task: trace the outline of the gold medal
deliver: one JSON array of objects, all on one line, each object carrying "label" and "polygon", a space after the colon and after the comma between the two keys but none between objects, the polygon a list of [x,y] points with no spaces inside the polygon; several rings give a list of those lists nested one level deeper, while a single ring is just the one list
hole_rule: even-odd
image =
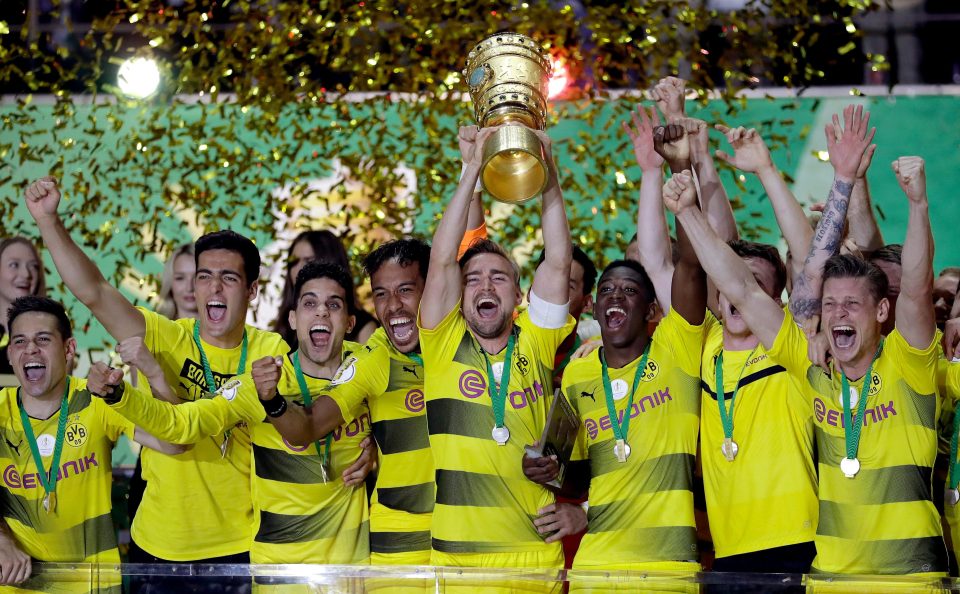
[{"label": "gold medal", "polygon": [[47,514],[52,515],[56,513],[57,501],[56,491],[52,491],[45,494],[42,503],[43,508]]}]

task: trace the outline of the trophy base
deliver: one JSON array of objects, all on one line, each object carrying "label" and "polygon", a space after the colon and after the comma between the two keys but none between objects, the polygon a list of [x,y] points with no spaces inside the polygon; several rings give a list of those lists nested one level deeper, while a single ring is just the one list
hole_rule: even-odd
[{"label": "trophy base", "polygon": [[484,148],[484,159],[481,171],[481,181],[484,188],[497,201],[513,204],[525,202],[540,194],[547,184],[547,169],[540,141],[531,129],[521,125],[507,125],[495,132],[487,141]]}]

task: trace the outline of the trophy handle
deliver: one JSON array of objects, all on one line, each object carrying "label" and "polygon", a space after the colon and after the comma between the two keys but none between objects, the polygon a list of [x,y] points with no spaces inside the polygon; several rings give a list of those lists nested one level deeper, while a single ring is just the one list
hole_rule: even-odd
[{"label": "trophy handle", "polygon": [[542,193],[546,185],[548,172],[540,140],[530,128],[516,124],[508,124],[496,131],[485,143],[480,179],[485,190],[494,198],[502,202],[515,204],[525,202]]}]

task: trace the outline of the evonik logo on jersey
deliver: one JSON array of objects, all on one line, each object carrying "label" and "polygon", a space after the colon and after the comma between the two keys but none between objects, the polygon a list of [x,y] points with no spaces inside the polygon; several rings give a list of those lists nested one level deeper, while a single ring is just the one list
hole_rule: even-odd
[{"label": "evonik logo on jersey", "polygon": [[[3,482],[6,487],[12,489],[33,489],[41,486],[39,473],[29,473],[21,475],[14,465],[10,464],[3,470]],[[58,481],[66,480],[73,476],[81,474],[95,467],[99,467],[95,452],[88,455],[63,463],[58,470],[57,475]]]},{"label": "evonik logo on jersey", "polygon": [[[354,437],[362,433],[370,431],[371,421],[369,413],[365,412],[360,416],[347,423],[336,428],[332,433],[334,442],[338,442],[345,437]],[[284,438],[282,438],[284,445],[290,450],[296,452],[302,452],[309,448],[313,444],[306,446],[298,446],[291,444]],[[323,439],[319,440],[322,445]]]},{"label": "evonik logo on jersey", "polygon": [[[817,422],[821,424],[825,422],[829,426],[845,428],[843,411],[833,408],[828,408],[823,399],[816,397],[814,400],[814,411]],[[892,416],[898,416],[893,400],[865,410],[862,425],[865,426],[872,424],[876,424]],[[852,410],[852,415],[853,423],[857,422],[856,410]]]},{"label": "evonik logo on jersey", "polygon": [[[476,370],[467,370],[461,374],[458,382],[460,391],[463,396],[470,399],[475,399],[487,393],[487,379]],[[509,393],[507,401],[513,409],[518,410],[528,406],[544,396],[543,386],[535,379],[532,387],[524,387],[523,392],[515,390]]]},{"label": "evonik logo on jersey", "polygon": [[[672,400],[669,387],[663,390],[659,390],[649,395],[642,397],[638,402],[634,402],[630,410],[630,418],[633,419],[641,414],[658,407]],[[601,430],[610,430],[612,427],[609,413],[597,419],[588,416],[584,422],[584,426],[591,440],[596,438]],[[624,411],[619,411],[618,422],[622,423]]]}]

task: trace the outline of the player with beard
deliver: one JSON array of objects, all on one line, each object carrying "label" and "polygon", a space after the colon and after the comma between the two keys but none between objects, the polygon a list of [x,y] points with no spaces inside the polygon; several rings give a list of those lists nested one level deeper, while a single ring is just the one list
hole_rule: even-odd
[{"label": "player with beard", "polygon": [[[555,506],[553,493],[525,479],[520,464],[525,444],[535,443],[543,428],[550,399],[555,352],[575,323],[569,312],[569,273],[572,245],[549,137],[538,131],[549,170],[547,185],[542,195],[541,218],[546,255],[533,280],[529,308],[514,321],[514,311],[521,298],[516,269],[501,247],[490,241],[475,242],[457,262],[457,249],[466,229],[469,202],[482,165],[482,147],[494,129],[480,130],[471,156],[465,155],[466,166],[463,177],[436,230],[418,321],[425,374],[425,390],[430,442],[436,468],[436,496],[432,527],[433,565],[561,568],[563,561],[559,538],[580,528],[584,517],[579,507],[568,505]],[[551,526],[540,530],[531,519],[539,517],[537,521]],[[544,533],[556,530],[545,542]]]},{"label": "player with beard", "polygon": [[[574,562],[574,569],[698,570],[692,485],[699,424],[699,369],[706,301],[706,280],[682,226],[678,230],[679,257],[672,282],[673,306],[650,337],[647,323],[656,311],[656,296],[651,281],[637,261],[617,260],[606,267],[598,283],[593,316],[600,322],[604,347],[584,358],[571,362],[564,376],[563,391],[584,422],[572,459],[589,463],[589,525]],[[593,591],[589,584],[577,584],[577,591]]]},{"label": "player with beard", "polygon": [[[196,271],[195,292],[200,318],[174,321],[131,304],[102,274],[71,238],[57,212],[61,195],[55,179],[48,177],[31,184],[26,193],[26,204],[65,284],[118,342],[134,336],[142,337],[148,350],[157,358],[162,377],[148,380],[167,383],[181,401],[191,401],[208,396],[233,376],[249,371],[250,361],[287,352],[280,336],[244,324],[249,302],[257,296],[260,259],[256,246],[248,239],[228,230],[203,235],[195,244]],[[130,558],[132,562],[248,562],[253,511],[250,496],[250,429],[241,426],[197,444],[194,448],[178,456],[163,456],[147,450],[142,462],[147,488],[131,529],[132,542]]]},{"label": "player with beard", "polygon": [[[0,460],[4,469],[3,517],[0,521],[0,585],[20,584],[24,590],[49,591],[51,581],[41,578],[27,581],[31,574],[31,559],[48,562],[119,564],[115,527],[111,518],[112,450],[121,433],[152,449],[164,446],[91,396],[85,381],[67,374],[77,349],[69,320],[61,304],[45,297],[27,296],[14,299],[3,320],[10,332],[9,359],[20,386],[0,390],[0,433]],[[101,592],[120,592],[120,575],[100,575]],[[66,591],[89,591],[89,584],[82,580]]]},{"label": "player with beard", "polygon": [[[813,405],[819,469],[819,519],[815,541],[817,552],[814,569],[830,573],[895,574],[945,572],[946,558],[939,519],[930,494],[931,471],[936,453],[937,390],[936,377],[938,350],[934,312],[931,299],[933,282],[931,237],[922,159],[904,156],[892,164],[910,205],[907,235],[903,250],[903,276],[895,330],[884,339],[880,330],[889,313],[886,278],[878,268],[853,256],[830,256],[823,269],[822,327],[827,335],[834,358],[828,374],[808,360],[806,335],[771,297],[761,289],[748,267],[714,234],[696,208],[693,197],[684,196],[667,204],[689,231],[705,268],[766,349],[769,357],[802,382],[806,396]],[[848,109],[842,129],[837,121],[826,129],[828,146],[836,174],[826,210],[816,232],[807,265],[837,250],[858,160],[869,141],[865,121]],[[790,308],[799,315],[819,311],[819,275],[806,272],[799,280]],[[828,233],[835,240],[817,249],[817,239]],[[812,292],[797,295],[807,284]]]},{"label": "player with beard", "polygon": [[114,410],[172,443],[193,444],[218,434],[240,422],[251,426],[255,470],[248,490],[252,490],[255,519],[250,555],[252,563],[367,563],[369,556],[366,492],[361,486],[369,468],[364,459],[355,463],[360,443],[369,433],[369,414],[363,399],[335,400],[341,422],[314,441],[299,446],[289,443],[263,418],[289,408],[302,408],[327,394],[331,383],[346,380],[347,367],[335,378],[336,371],[360,346],[343,340],[354,324],[353,283],[348,273],[336,264],[309,262],[299,273],[294,287],[295,309],[289,313],[290,326],[296,331],[299,349],[282,358],[266,357],[253,362],[251,373],[237,376],[219,388],[216,397],[174,406],[124,384],[120,391],[122,372],[98,363],[88,379],[92,393],[106,395]]},{"label": "player with beard", "polygon": [[358,353],[349,376],[318,399],[309,410],[289,408],[285,414],[270,420],[291,444],[304,444],[329,431],[340,414],[334,399],[366,400],[370,408],[373,432],[380,452],[380,464],[370,510],[370,538],[371,562],[375,564],[429,565],[431,517],[434,503],[433,460],[429,445],[425,404],[423,364],[419,350],[419,333],[415,322],[430,258],[430,247],[418,239],[402,239],[386,243],[366,256],[363,266],[370,279],[375,310],[382,325]]}]

